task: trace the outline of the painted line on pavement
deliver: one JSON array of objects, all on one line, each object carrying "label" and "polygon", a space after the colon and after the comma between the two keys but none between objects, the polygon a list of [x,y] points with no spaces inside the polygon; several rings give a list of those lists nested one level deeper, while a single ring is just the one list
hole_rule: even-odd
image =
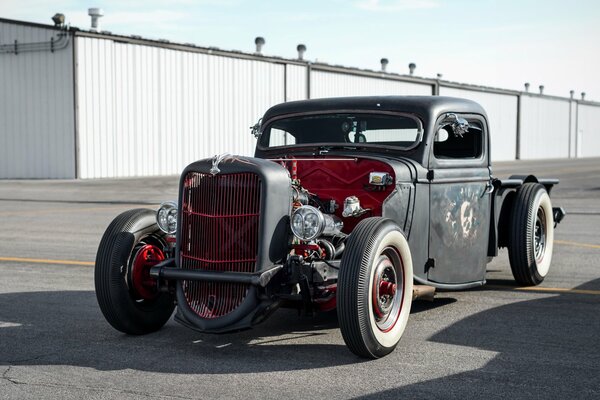
[{"label": "painted line on pavement", "polygon": [[568,241],[560,240],[554,240],[554,243],[559,244],[572,246],[579,247],[587,248],[600,249],[600,245],[585,243]]},{"label": "painted line on pavement", "polygon": [[596,295],[600,296],[600,290],[581,289],[571,288],[542,287],[537,286],[521,287],[517,287],[501,285],[487,284],[482,289],[489,289],[503,291],[535,292],[539,293],[560,294],[575,294]]},{"label": "painted line on pavement", "polygon": [[[98,207],[86,207],[64,208],[35,209],[29,210],[4,211],[0,212],[0,216],[14,217],[33,216],[46,214],[67,213],[89,212],[100,211],[108,211],[122,209],[126,206],[133,207],[147,208],[151,205],[145,204],[108,204]],[[158,205],[153,205],[154,206],[158,207]]]},{"label": "painted line on pavement", "polygon": [[47,264],[68,265],[89,266],[93,266],[96,264],[93,262],[84,261],[66,260],[45,259],[31,258],[9,257],[0,257],[0,261],[8,262],[25,263]]}]

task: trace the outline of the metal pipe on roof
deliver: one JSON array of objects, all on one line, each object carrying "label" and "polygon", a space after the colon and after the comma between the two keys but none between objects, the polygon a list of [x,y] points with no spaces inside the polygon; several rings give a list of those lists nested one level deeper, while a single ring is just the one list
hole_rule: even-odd
[{"label": "metal pipe on roof", "polygon": [[409,69],[409,73],[410,75],[414,75],[414,72],[416,68],[416,64],[414,63],[409,63],[408,67]]},{"label": "metal pipe on roof", "polygon": [[303,60],[304,58],[304,53],[305,53],[307,49],[305,45],[303,44],[298,44],[297,47],[298,56],[298,60]]},{"label": "metal pipe on roof", "polygon": [[256,52],[256,54],[262,54],[262,48],[266,42],[264,38],[259,36],[255,38]]},{"label": "metal pipe on roof", "polygon": [[381,58],[380,62],[381,64],[381,70],[382,72],[386,72],[387,66],[389,64],[389,60],[386,58]]},{"label": "metal pipe on roof", "polygon": [[100,8],[89,8],[88,10],[88,14],[91,18],[91,25],[90,30],[94,32],[99,32],[100,30],[100,25],[99,20],[104,14],[103,10]]}]

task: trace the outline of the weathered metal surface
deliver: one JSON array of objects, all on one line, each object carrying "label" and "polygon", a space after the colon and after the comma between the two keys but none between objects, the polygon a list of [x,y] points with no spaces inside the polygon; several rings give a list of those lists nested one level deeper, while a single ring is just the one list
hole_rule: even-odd
[{"label": "weathered metal surface", "polygon": [[[435,170],[436,176],[430,185],[430,216],[429,257],[435,261],[428,270],[428,279],[435,282],[450,284],[456,284],[483,280],[487,261],[489,229],[491,215],[490,198],[486,187],[489,177],[488,168],[477,168],[467,169],[458,167],[444,170]],[[436,179],[440,179],[441,183],[436,183]]]},{"label": "weathered metal surface", "polygon": [[413,300],[419,299],[422,300],[433,301],[434,299],[436,288],[432,286],[422,285],[413,285]]}]

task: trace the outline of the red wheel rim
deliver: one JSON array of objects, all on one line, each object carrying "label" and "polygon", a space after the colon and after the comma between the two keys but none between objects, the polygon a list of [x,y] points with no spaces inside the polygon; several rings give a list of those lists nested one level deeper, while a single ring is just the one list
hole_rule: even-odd
[{"label": "red wheel rim", "polygon": [[150,268],[166,258],[162,250],[156,246],[151,244],[147,244],[138,249],[133,259],[131,275],[131,285],[133,290],[138,297],[145,300],[151,300],[158,296],[159,292],[157,288],[157,280],[150,276]]},{"label": "red wheel rim", "polygon": [[388,332],[393,329],[400,316],[403,304],[404,290],[404,268],[401,258],[396,249],[388,246],[378,258],[374,267],[374,272],[372,290],[372,308],[377,328],[383,332]]}]

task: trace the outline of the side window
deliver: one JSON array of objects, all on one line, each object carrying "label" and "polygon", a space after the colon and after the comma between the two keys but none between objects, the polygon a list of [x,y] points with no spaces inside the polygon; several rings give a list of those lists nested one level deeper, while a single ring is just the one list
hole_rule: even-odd
[{"label": "side window", "polygon": [[279,146],[283,146],[296,144],[296,140],[294,136],[293,136],[287,131],[275,128],[271,128],[269,138],[269,147]]},{"label": "side window", "polygon": [[433,146],[434,156],[439,159],[477,159],[482,155],[483,147],[483,131],[481,125],[477,122],[469,121],[469,131],[461,135],[454,133],[450,125],[440,128],[436,133]]}]

